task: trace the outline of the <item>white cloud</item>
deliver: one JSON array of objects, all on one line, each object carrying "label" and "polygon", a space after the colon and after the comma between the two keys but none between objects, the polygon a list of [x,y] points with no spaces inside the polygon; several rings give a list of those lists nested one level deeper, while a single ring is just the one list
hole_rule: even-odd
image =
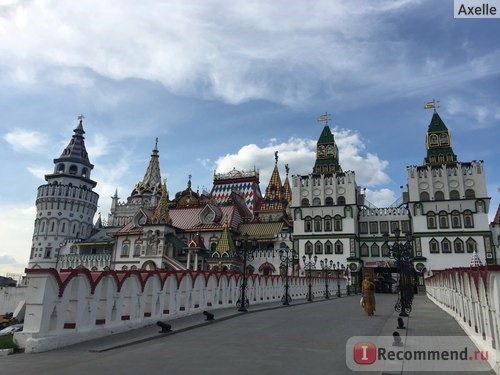
[{"label": "white cloud", "polygon": [[[246,145],[240,148],[236,154],[226,154],[215,161],[217,171],[225,173],[235,168],[239,170],[252,170],[259,166],[268,166],[260,170],[260,180],[263,187],[267,186],[273,169],[274,152],[278,150],[280,174],[284,180],[284,163],[289,165],[291,175],[306,175],[311,173],[315,160],[316,140],[292,138],[279,144],[272,139],[269,144],[263,147],[253,144]],[[378,185],[389,182],[389,178],[384,170],[388,165],[387,161],[379,159],[377,155],[364,152],[365,146],[358,133],[344,129],[340,130],[334,129],[333,132],[339,149],[340,163],[343,170],[352,170],[356,172],[357,185],[368,186]],[[380,200],[390,199],[388,190],[379,192]]]},{"label": "white cloud", "polygon": [[[498,73],[498,51],[450,66],[450,61],[427,59],[414,61],[408,52],[415,48],[385,22],[386,18],[415,9],[422,0],[333,2],[329,0],[311,2],[267,1],[217,1],[190,3],[181,1],[155,2],[92,1],[76,2],[56,1],[21,2],[11,5],[4,11],[0,36],[0,62],[13,81],[28,84],[45,79],[64,85],[92,86],[94,78],[89,73],[94,72],[106,78],[119,79],[136,78],[159,82],[174,93],[221,99],[229,103],[238,103],[254,99],[261,99],[299,106],[316,94],[325,94],[354,106],[364,96],[383,98],[428,91],[429,86],[458,85],[462,82]],[[446,66],[446,72],[435,67]]]},{"label": "white cloud", "polygon": [[33,203],[18,202],[0,205],[0,221],[3,225],[0,225],[0,238],[2,238],[2,249],[0,255],[0,275],[4,275],[11,272],[16,273],[23,273],[24,269],[27,265],[29,258],[34,221],[36,214],[36,209]]},{"label": "white cloud", "polygon": [[40,152],[44,145],[48,144],[47,143],[46,135],[42,133],[33,130],[19,129],[14,129],[14,130],[5,134],[3,138],[8,142],[15,151],[21,151]]},{"label": "white cloud", "polygon": [[[470,130],[475,129],[481,129],[495,126],[497,121],[500,117],[500,112],[498,109],[497,111],[498,105],[489,98],[485,104],[484,98],[482,104],[475,103],[475,99],[468,97],[464,97],[452,96],[445,101],[442,105],[445,111],[451,115],[458,116],[463,116],[471,119],[467,125]],[[478,102],[481,99],[477,99]]]}]

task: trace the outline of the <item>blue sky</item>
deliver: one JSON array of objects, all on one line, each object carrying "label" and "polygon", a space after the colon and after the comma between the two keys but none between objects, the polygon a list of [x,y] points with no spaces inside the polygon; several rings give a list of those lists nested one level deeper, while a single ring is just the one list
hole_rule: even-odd
[{"label": "blue sky", "polygon": [[99,210],[106,218],[115,188],[124,200],[143,177],[156,136],[159,140],[160,166],[171,196],[184,189],[191,174],[193,188],[211,189],[214,170],[225,173],[233,169],[259,169],[263,191],[274,164],[274,151],[279,151],[279,164],[284,179],[284,164],[288,162],[291,174],[308,174],[313,168],[315,143],[323,127],[316,120],[324,111],[332,114],[330,123],[339,147],[342,169],[356,171],[358,185],[366,188],[368,200],[379,206],[392,204],[400,195],[400,185],[406,185],[406,165],[420,165],[425,155],[425,133],[433,112],[422,109],[427,100],[440,99],[439,113],[452,133],[453,148],[460,161],[485,160],[488,193],[491,198],[490,217],[496,212],[500,199],[499,147],[500,133],[500,21],[496,19],[453,19],[453,1],[396,0],[362,1],[238,1],[91,1],[77,2],[0,0],[0,150],[2,182],[0,186],[0,273],[21,272],[27,264],[32,235],[37,187],[43,183],[43,175],[53,169],[52,159],[58,157],[70,138],[79,114],[85,114],[86,143],[100,197]]}]

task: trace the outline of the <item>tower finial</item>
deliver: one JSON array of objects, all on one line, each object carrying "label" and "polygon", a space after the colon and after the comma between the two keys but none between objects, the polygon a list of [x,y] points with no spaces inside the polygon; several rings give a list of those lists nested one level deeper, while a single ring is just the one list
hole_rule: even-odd
[{"label": "tower finial", "polygon": [[158,137],[156,137],[155,141],[155,145],[154,149],[157,150],[158,148]]},{"label": "tower finial", "polygon": [[330,121],[331,114],[328,114],[328,112],[325,112],[325,114],[320,115],[317,121],[320,122],[324,122],[326,127],[328,124],[329,119]]},{"label": "tower finial", "polygon": [[433,100],[428,102],[424,105],[424,109],[433,109],[435,114],[436,112],[437,114],[437,108],[441,107],[440,106],[439,103],[440,101],[433,99]]},{"label": "tower finial", "polygon": [[286,175],[288,176],[289,172],[289,165],[287,164],[285,164]]},{"label": "tower finial", "polygon": [[278,160],[278,151],[275,151],[275,164],[277,164]]},{"label": "tower finial", "polygon": [[76,118],[79,120],[80,124],[82,124],[84,118],[85,118],[83,114],[81,114]]}]

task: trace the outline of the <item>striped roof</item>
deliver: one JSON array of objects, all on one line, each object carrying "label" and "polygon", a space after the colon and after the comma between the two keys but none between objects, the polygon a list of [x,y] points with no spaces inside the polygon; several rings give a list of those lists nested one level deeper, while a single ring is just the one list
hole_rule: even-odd
[{"label": "striped roof", "polygon": [[232,231],[236,231],[242,222],[241,216],[235,206],[220,206],[221,213],[221,217],[220,221],[209,224],[203,224],[200,219],[200,214],[205,207],[179,208],[170,209],[170,218],[171,216],[173,226],[182,230],[206,230],[221,229],[226,223]]},{"label": "striped roof", "polygon": [[240,226],[240,233],[244,234],[248,234],[250,238],[267,239],[275,237],[276,233],[281,233],[283,228],[284,224],[283,222],[276,222],[272,223],[245,223]]}]

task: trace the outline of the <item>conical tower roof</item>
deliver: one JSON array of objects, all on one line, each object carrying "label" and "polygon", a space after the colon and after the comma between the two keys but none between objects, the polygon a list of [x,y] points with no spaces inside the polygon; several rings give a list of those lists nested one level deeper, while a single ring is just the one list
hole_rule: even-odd
[{"label": "conical tower roof", "polygon": [[276,150],[275,155],[275,165],[263,198],[264,205],[260,208],[263,210],[270,209],[274,210],[283,208],[282,202],[283,196],[283,188],[279,171],[277,166],[278,158],[278,153]]},{"label": "conical tower roof", "polygon": [[317,175],[324,174],[341,173],[342,169],[339,163],[338,154],[338,149],[333,135],[328,124],[326,124],[323,129],[321,134],[318,140],[316,148],[316,161],[313,170],[313,174]]},{"label": "conical tower roof", "polygon": [[85,165],[92,169],[94,167],[90,162],[87,151],[85,146],[84,137],[85,132],[83,128],[83,115],[78,117],[79,121],[78,126],[74,129],[74,133],[68,145],[63,151],[58,159],[54,159],[54,163],[69,161]]},{"label": "conical tower roof", "polygon": [[438,165],[457,162],[457,156],[454,154],[451,143],[451,136],[448,129],[437,112],[438,111],[434,111],[431,121],[428,127],[426,138],[426,144],[427,154],[424,160],[424,165]]},{"label": "conical tower roof", "polygon": [[286,176],[285,181],[283,185],[283,196],[284,204],[286,201],[286,204],[290,203],[292,199],[291,187],[289,181],[288,174],[289,176],[289,168],[287,163],[285,166],[286,174]]},{"label": "conical tower roof", "polygon": [[231,257],[234,256],[236,249],[235,245],[230,232],[228,228],[227,223],[224,227],[223,231],[219,240],[216,247],[215,252],[222,256],[226,254]]},{"label": "conical tower roof", "polygon": [[160,192],[162,184],[161,181],[161,177],[159,161],[158,143],[158,139],[157,137],[154,148],[152,151],[151,157],[146,171],[143,180],[138,183],[132,192],[131,196],[146,194],[155,194]]},{"label": "conical tower roof", "polygon": [[166,179],[162,186],[162,193],[159,201],[156,207],[153,219],[154,223],[159,223],[172,224],[172,220],[170,216],[168,204],[168,194],[166,186]]},{"label": "conical tower roof", "polygon": [[474,250],[471,260],[470,265],[470,267],[477,267],[482,266],[482,263],[476,251]]}]

